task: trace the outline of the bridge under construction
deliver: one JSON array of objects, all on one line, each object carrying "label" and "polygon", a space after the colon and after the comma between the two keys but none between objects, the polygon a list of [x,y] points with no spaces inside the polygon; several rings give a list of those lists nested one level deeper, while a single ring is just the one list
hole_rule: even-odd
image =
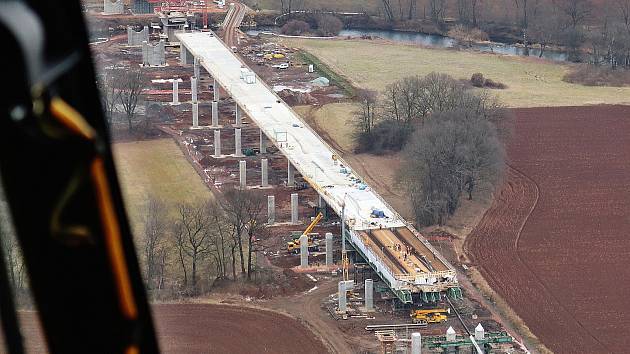
[{"label": "bridge under construction", "polygon": [[239,111],[244,112],[258,125],[262,132],[289,160],[290,168],[295,168],[335,212],[342,217],[346,238],[357,252],[362,256],[403,303],[412,303],[416,301],[433,302],[438,300],[446,293],[454,297],[461,296],[455,270],[414,227],[408,223],[352,170],[323,139],[306,124],[278,95],[247,67],[234,52],[211,31],[196,32],[177,32],[176,36],[180,43],[181,50],[180,57],[183,63],[193,63],[205,69],[215,80],[215,92],[218,84],[236,101],[237,121]]}]

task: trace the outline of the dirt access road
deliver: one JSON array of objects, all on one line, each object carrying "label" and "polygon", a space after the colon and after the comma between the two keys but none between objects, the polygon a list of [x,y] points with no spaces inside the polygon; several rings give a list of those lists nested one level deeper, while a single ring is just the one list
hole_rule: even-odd
[{"label": "dirt access road", "polygon": [[630,227],[630,106],[592,106],[516,110],[515,133],[508,147],[508,156],[511,167],[494,203],[467,239],[465,248],[470,258],[494,290],[503,297],[533,332],[548,348],[557,353],[622,353],[630,347],[630,311],[630,269],[627,265],[630,243],[627,233]]},{"label": "dirt access road", "polygon": [[240,25],[248,8],[244,5],[238,2],[234,2],[234,11],[232,15],[228,20],[228,23],[225,24],[223,32],[223,39],[226,45],[230,47],[235,46],[237,42],[236,37],[238,34],[238,28]]}]

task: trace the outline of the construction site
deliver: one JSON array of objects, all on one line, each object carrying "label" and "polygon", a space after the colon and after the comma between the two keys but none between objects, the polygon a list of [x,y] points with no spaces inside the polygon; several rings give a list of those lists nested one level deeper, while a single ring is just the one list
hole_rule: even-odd
[{"label": "construction site", "polygon": [[[246,301],[227,294],[221,299],[221,309],[209,305],[189,308],[179,324],[171,317],[178,312],[175,303],[154,308],[161,345],[172,352],[199,352],[206,344],[221,343],[223,352],[250,352],[245,343],[231,343],[217,334],[212,338],[174,338],[172,333],[188,323],[197,326],[195,318],[221,316],[221,321],[238,323],[243,316],[241,309],[250,305],[306,321],[307,327],[295,327],[300,336],[314,336],[328,352],[423,353],[471,350],[479,353],[520,352],[522,346],[502,324],[485,299],[476,294],[467,295],[471,286],[450,262],[456,261],[447,237],[424,237],[382,198],[355,169],[290,106],[338,102],[351,98],[347,89],[336,83],[298,51],[261,38],[248,37],[240,29],[251,10],[242,4],[217,1],[210,3],[137,1],[130,3],[103,1],[102,9],[96,4],[87,7],[87,20],[96,31],[91,46],[98,67],[140,67],[149,82],[140,115],[153,115],[149,136],[173,139],[203,182],[217,198],[230,189],[256,190],[267,197],[266,226],[272,235],[262,240],[265,248],[255,256],[258,266],[279,270],[287,274],[282,293],[246,294]],[[271,352],[291,352],[281,343],[271,343]],[[114,131],[114,140],[128,141],[134,138]],[[271,325],[262,313],[257,326]],[[285,335],[277,331],[261,337]]]}]

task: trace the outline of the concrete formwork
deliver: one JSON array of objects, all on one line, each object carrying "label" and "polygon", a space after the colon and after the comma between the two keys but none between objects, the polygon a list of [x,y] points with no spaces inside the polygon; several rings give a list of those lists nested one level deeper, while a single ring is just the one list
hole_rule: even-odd
[{"label": "concrete formwork", "polygon": [[137,46],[142,45],[144,41],[148,42],[149,40],[149,31],[148,26],[144,26],[142,30],[140,31],[135,31],[133,27],[131,26],[127,26],[128,44],[130,46]]},{"label": "concrete formwork", "polygon": [[197,128],[199,128],[199,117],[198,119],[199,106],[198,102],[193,102],[192,105],[192,127],[196,129]]},{"label": "concrete formwork", "polygon": [[347,291],[352,290],[354,287],[354,281],[350,280],[346,281],[340,281],[338,284],[338,310],[341,312],[345,313],[347,310]]},{"label": "concrete formwork", "polygon": [[146,41],[142,41],[143,66],[166,66],[165,51],[165,44],[164,40],[160,40],[156,45],[152,45]]},{"label": "concrete formwork", "polygon": [[103,0],[104,5],[104,9],[103,14],[107,15],[114,14],[122,14],[124,11],[124,4],[123,0],[114,1],[108,0]]}]

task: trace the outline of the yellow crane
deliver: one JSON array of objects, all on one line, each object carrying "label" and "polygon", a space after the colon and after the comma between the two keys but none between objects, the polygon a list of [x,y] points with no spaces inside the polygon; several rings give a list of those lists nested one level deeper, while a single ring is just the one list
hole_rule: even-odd
[{"label": "yellow crane", "polygon": [[448,317],[446,315],[450,313],[450,309],[439,308],[437,309],[425,309],[413,310],[410,315],[413,323],[418,323],[416,322],[424,321],[428,323],[439,323],[447,321]]},{"label": "yellow crane", "polygon": [[[302,234],[302,235],[306,235],[307,237],[323,217],[323,215],[320,211],[317,215]],[[299,237],[298,239],[288,242],[287,243],[287,251],[291,253],[296,251],[299,250],[300,246],[300,242]],[[309,236],[308,243],[310,248],[312,245],[312,241]]]}]

